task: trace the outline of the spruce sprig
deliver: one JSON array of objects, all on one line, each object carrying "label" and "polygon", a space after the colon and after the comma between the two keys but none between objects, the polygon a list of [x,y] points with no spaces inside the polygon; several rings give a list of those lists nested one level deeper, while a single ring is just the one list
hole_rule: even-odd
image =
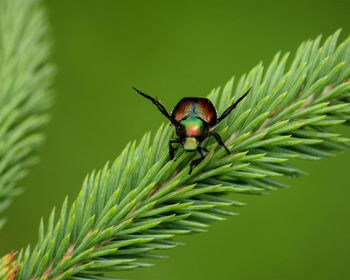
[{"label": "spruce sprig", "polygon": [[[15,187],[20,179],[26,175],[30,166],[37,161],[36,152],[43,139],[43,134],[37,131],[48,119],[47,110],[51,103],[52,95],[49,89],[51,85],[53,73],[53,67],[48,62],[50,51],[50,42],[48,36],[48,27],[45,13],[38,0],[0,0],[0,122],[0,215],[9,205],[13,199],[21,190]],[[6,219],[0,217],[0,228]]]},{"label": "spruce sprig", "polygon": [[209,138],[204,144],[209,150],[208,156],[189,174],[189,165],[194,155],[178,150],[175,161],[169,161],[168,142],[174,131],[167,125],[162,125],[153,138],[147,132],[139,143],[129,143],[118,158],[110,165],[88,175],[78,196],[69,207],[67,197],[58,214],[53,210],[46,226],[41,220],[38,241],[34,247],[21,250],[17,259],[18,268],[15,279],[97,279],[111,279],[103,276],[103,272],[127,270],[150,266],[141,259],[162,257],[153,251],[172,248],[179,244],[172,238],[177,235],[206,231],[211,223],[237,213],[230,208],[244,206],[243,202],[230,199],[226,195],[235,193],[257,194],[286,187],[276,179],[281,176],[296,176],[305,173],[287,162],[296,158],[314,160],[328,157],[349,147],[349,140],[329,130],[334,126],[349,123],[350,117],[350,38],[337,46],[338,31],[320,46],[321,37],[302,43],[287,68],[287,55],[277,54],[265,71],[261,63],[240,78],[235,86],[232,78],[224,87],[213,90],[209,96],[220,113],[250,87],[252,91],[233,113],[216,128],[230,150],[232,155],[226,155],[225,150]]}]

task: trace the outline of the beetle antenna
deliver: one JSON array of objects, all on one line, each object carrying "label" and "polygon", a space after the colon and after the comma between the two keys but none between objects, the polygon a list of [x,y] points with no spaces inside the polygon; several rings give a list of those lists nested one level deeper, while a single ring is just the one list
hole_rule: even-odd
[{"label": "beetle antenna", "polygon": [[234,108],[235,109],[238,104],[247,96],[250,91],[251,91],[252,88],[253,87],[249,88],[245,94],[244,94],[235,102],[223,112],[221,116],[217,119],[217,123],[218,123],[228,116],[231,112]]},{"label": "beetle antenna", "polygon": [[142,92],[134,87],[131,88],[133,89],[141,95],[150,100],[154,103],[161,112],[164,116],[166,116],[171,122],[171,117],[169,113],[167,111],[165,107],[156,99]]}]

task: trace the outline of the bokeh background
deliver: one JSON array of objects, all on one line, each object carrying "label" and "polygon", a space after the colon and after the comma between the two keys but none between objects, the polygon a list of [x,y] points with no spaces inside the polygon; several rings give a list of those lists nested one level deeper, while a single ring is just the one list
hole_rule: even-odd
[{"label": "bokeh background", "polygon": [[[55,85],[57,97],[52,113],[52,121],[46,128],[47,140],[41,151],[41,161],[23,182],[25,193],[16,199],[7,211],[8,223],[0,233],[0,255],[35,242],[40,216],[47,218],[50,208],[61,203],[66,195],[73,199],[80,189],[84,176],[93,169],[102,167],[107,160],[113,160],[130,140],[139,139],[148,130],[155,131],[164,119],[154,107],[131,90],[132,85],[160,98],[170,110],[183,96],[205,96],[212,88],[223,84],[234,75],[238,77],[262,60],[266,65],[277,51],[294,51],[303,40],[313,38],[322,33],[326,36],[343,27],[342,40],[350,34],[350,1],[319,0],[315,1],[260,1],[256,0],[236,1],[172,1],[62,0],[57,1],[45,1],[50,17],[55,45],[53,59],[59,69]],[[164,252],[170,257],[156,262],[155,267],[120,274],[121,278],[141,279],[349,279],[350,271],[349,178],[350,150],[336,157],[318,162],[298,162],[299,166],[309,172],[309,176],[284,181],[293,187],[263,196],[241,196],[249,205],[240,209],[241,215],[213,225],[208,233],[178,238],[187,245]],[[341,132],[350,137],[350,128],[343,128]]]}]

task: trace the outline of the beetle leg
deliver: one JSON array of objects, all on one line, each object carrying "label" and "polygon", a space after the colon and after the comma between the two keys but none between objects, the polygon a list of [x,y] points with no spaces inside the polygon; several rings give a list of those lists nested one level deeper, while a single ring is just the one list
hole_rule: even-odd
[{"label": "beetle leg", "polygon": [[169,151],[170,159],[171,161],[174,157],[174,154],[177,149],[178,148],[175,148],[171,145],[175,143],[179,143],[181,142],[179,138],[173,138],[175,139],[171,139],[169,142]]},{"label": "beetle leg", "polygon": [[168,113],[166,109],[157,99],[150,96],[142,92],[134,87],[132,87],[133,89],[141,95],[150,100],[155,104],[162,114],[168,118],[171,122],[171,117],[169,113]]},{"label": "beetle leg", "polygon": [[248,91],[235,102],[224,111],[221,116],[217,119],[217,123],[218,123],[228,116],[232,110],[235,109],[236,106],[245,98],[252,88],[249,88]]},{"label": "beetle leg", "polygon": [[213,131],[209,133],[213,136],[214,136],[219,145],[223,146],[228,154],[230,154],[230,151],[229,150],[224,143],[221,138],[219,134],[215,132],[213,132]]},{"label": "beetle leg", "polygon": [[203,148],[200,146],[198,146],[197,151],[200,153],[201,157],[192,161],[190,165],[190,169],[189,174],[191,174],[194,167],[198,165],[200,163],[205,159],[205,156]]}]

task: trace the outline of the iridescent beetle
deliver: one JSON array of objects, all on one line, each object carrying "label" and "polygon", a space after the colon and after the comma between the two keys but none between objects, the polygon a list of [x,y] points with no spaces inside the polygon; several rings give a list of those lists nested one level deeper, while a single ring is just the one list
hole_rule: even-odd
[{"label": "iridescent beetle", "polygon": [[182,99],[177,104],[170,115],[162,104],[156,99],[148,95],[133,87],[134,90],[154,103],[164,116],[165,116],[169,119],[175,130],[177,138],[171,139],[169,143],[169,152],[171,161],[174,157],[174,153],[177,149],[172,146],[176,143],[181,144],[186,151],[193,152],[197,151],[201,157],[192,161],[190,167],[190,175],[193,168],[206,158],[204,152],[208,152],[201,144],[207,137],[212,136],[215,138],[219,145],[223,146],[229,155],[230,152],[222,140],[219,134],[213,131],[217,124],[228,116],[233,109],[245,98],[251,89],[251,88],[235,102],[224,111],[220,117],[217,117],[217,113],[215,107],[209,99],[200,97],[187,97]]}]

